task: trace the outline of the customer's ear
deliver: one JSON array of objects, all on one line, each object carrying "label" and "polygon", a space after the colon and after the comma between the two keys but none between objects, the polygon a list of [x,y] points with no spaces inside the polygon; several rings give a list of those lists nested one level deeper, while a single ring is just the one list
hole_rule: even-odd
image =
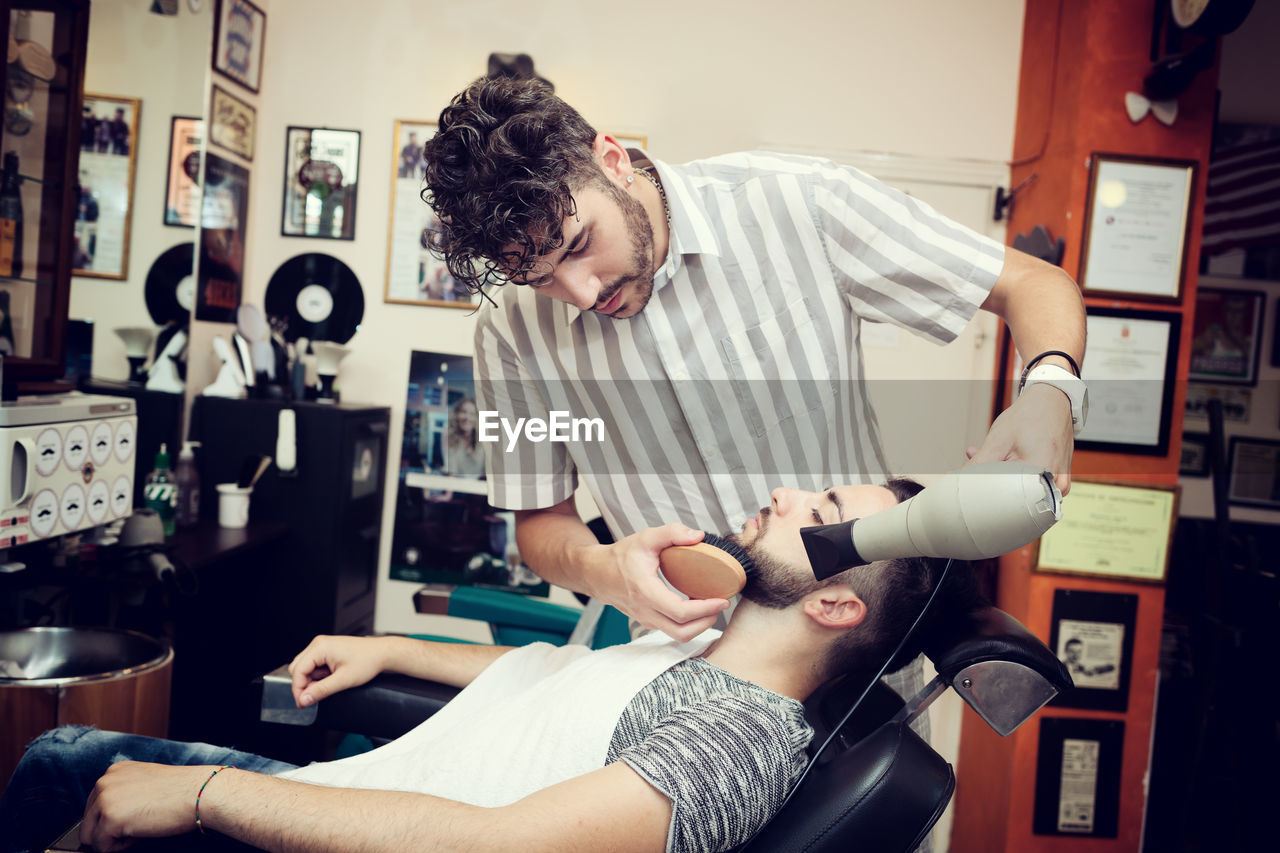
[{"label": "customer's ear", "polygon": [[604,173],[612,180],[618,183],[634,172],[630,159],[625,147],[610,135],[601,133],[596,136],[592,147],[594,157]]},{"label": "customer's ear", "polygon": [[837,584],[817,590],[805,598],[803,605],[803,612],[816,623],[824,627],[842,630],[854,627],[865,618],[867,610],[865,604],[853,590],[846,586]]}]

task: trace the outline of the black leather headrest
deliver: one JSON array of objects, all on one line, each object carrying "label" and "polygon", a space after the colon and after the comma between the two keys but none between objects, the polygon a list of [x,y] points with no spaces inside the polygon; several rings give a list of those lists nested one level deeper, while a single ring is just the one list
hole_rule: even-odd
[{"label": "black leather headrest", "polygon": [[935,629],[928,638],[924,650],[939,673],[949,678],[967,666],[990,660],[1005,660],[1021,664],[1036,671],[1061,691],[1072,687],[1073,683],[1066,667],[1043,642],[1011,615],[993,606],[986,606],[974,610]]}]

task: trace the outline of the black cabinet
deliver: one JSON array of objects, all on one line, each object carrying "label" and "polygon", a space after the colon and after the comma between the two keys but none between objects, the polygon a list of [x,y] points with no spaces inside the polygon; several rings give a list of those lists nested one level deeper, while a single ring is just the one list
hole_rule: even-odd
[{"label": "black cabinet", "polygon": [[250,523],[281,523],[287,528],[280,565],[261,579],[258,593],[281,605],[276,625],[281,641],[296,652],[318,633],[367,633],[372,631],[385,478],[390,410],[384,407],[199,397],[193,405],[190,438],[203,442],[198,453],[201,480],[201,517],[217,519],[217,483],[235,481],[246,458],[254,454],[276,457],[281,410],[292,409],[296,423],[296,469],[284,473],[273,463],[256,484],[250,502]]}]

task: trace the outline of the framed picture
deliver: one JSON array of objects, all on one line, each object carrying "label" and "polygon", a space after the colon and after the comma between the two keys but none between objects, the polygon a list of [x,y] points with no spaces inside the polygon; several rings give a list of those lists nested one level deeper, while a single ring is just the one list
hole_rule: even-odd
[{"label": "framed picture", "polygon": [[170,226],[194,227],[198,219],[200,207],[200,196],[199,177],[201,150],[204,134],[204,121],[198,117],[174,116],[171,123],[166,198],[164,212],[164,224]]},{"label": "framed picture", "polygon": [[258,93],[260,86],[263,49],[265,38],[266,14],[247,0],[217,0],[214,31],[214,46],[212,64],[214,70],[254,93]]},{"label": "framed picture", "polygon": [[1201,287],[1197,290],[1188,379],[1192,381],[1251,386],[1257,383],[1261,333],[1266,293],[1262,291]]},{"label": "framed picture", "polygon": [[72,268],[74,275],[114,279],[127,278],[132,200],[136,158],[136,145],[140,114],[140,100],[133,98],[85,93],[83,107],[79,169],[80,190],[74,231]]},{"label": "framed picture", "polygon": [[1071,493],[1062,500],[1062,518],[1039,539],[1034,571],[1089,576],[1120,580],[1162,583],[1166,577],[1178,507],[1179,487],[1085,478],[1073,478]]},{"label": "framed picture", "polygon": [[1246,423],[1250,420],[1252,411],[1252,389],[1233,386],[1214,386],[1198,384],[1188,384],[1184,409],[1185,418],[1207,419],[1211,401],[1218,400],[1222,404],[1224,420],[1242,423]]},{"label": "framed picture", "polygon": [[1237,435],[1231,437],[1228,452],[1228,496],[1230,503],[1272,509],[1280,509],[1280,441],[1268,439]]},{"label": "framed picture", "polygon": [[204,194],[203,193],[195,314],[197,320],[217,322],[234,322],[241,299],[249,188],[249,170],[210,151],[206,159]]},{"label": "framed picture", "polygon": [[1050,704],[1057,706],[1121,712],[1127,710],[1138,599],[1137,594],[1120,594],[1078,590],[1059,589],[1054,591],[1050,647],[1070,672],[1074,687],[1056,696]]},{"label": "framed picture", "polygon": [[360,131],[290,126],[286,132],[286,143],[281,236],[309,237],[354,240],[360,139]]},{"label": "framed picture", "polygon": [[1164,456],[1168,454],[1172,414],[1173,393],[1180,337],[1181,313],[1169,311],[1142,311],[1088,306],[1087,311],[1088,357],[1082,367],[1082,377],[1089,387],[1089,408],[1085,427],[1075,441],[1078,448],[1130,454]]},{"label": "framed picture", "polygon": [[1192,432],[1183,432],[1179,470],[1179,476],[1203,478],[1209,475],[1210,468],[1209,437],[1208,433]]},{"label": "framed picture", "polygon": [[1161,159],[1095,152],[1091,159],[1091,178],[1087,204],[1079,281],[1085,294],[1108,295],[1172,301],[1180,300],[1186,267],[1191,205],[1197,166],[1195,161]]},{"label": "framed picture", "polygon": [[256,129],[256,109],[213,84],[211,97],[209,139],[210,143],[239,156],[247,161],[252,161]]},{"label": "framed picture", "polygon": [[1040,835],[1117,838],[1125,723],[1119,720],[1080,718],[1045,717],[1040,722],[1037,753],[1033,819],[1033,834]]},{"label": "framed picture", "polygon": [[[390,303],[472,309],[480,299],[454,280],[444,263],[429,250],[429,234],[438,221],[431,209],[421,198],[425,168],[422,153],[423,144],[437,131],[436,122],[397,120],[395,124],[392,155],[390,216],[384,301]],[[647,144],[644,136],[614,135],[624,147],[643,148]]]}]

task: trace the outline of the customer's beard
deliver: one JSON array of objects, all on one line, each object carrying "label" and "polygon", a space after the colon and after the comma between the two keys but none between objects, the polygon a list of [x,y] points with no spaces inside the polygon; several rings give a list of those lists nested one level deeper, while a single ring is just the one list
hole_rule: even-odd
[{"label": "customer's beard", "polygon": [[809,593],[822,587],[824,583],[797,567],[775,557],[756,544],[745,544],[740,541],[740,537],[735,534],[727,538],[747,552],[754,564],[754,570],[748,577],[741,594],[744,599],[766,608],[781,609],[792,606]]},{"label": "customer's beard", "polygon": [[634,283],[636,288],[628,295],[627,302],[630,312],[625,319],[635,315],[646,306],[652,295],[654,271],[654,239],[652,226],[643,205],[624,190],[606,179],[601,184],[622,214],[625,231],[630,235],[632,252],[630,268],[610,285],[600,296],[598,303],[604,304],[623,288]]}]

